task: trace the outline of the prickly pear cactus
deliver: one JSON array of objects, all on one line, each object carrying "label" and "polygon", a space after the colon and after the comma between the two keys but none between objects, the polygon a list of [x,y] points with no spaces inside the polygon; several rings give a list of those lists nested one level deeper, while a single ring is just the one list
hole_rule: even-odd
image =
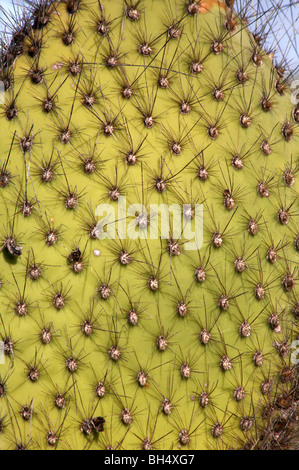
[{"label": "prickly pear cactus", "polygon": [[1,78],[5,91],[0,118],[0,204],[1,209],[0,328],[2,351],[0,370],[0,449],[266,449],[294,447],[293,435],[296,431],[298,388],[296,351],[299,313],[298,270],[298,108],[282,66],[278,66],[258,35],[252,34],[245,8],[237,13],[232,2],[185,0],[69,0],[29,2],[28,12],[13,31],[11,41],[1,48]]}]

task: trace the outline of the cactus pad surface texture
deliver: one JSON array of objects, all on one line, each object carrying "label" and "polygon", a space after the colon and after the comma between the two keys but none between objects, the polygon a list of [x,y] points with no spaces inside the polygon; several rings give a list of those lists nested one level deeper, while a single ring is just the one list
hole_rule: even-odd
[{"label": "cactus pad surface texture", "polygon": [[[298,109],[283,70],[253,31],[245,8],[237,13],[232,2],[173,0],[74,0],[55,2],[29,2],[28,11],[1,52],[1,80],[6,88],[0,114],[0,338],[3,348],[0,370],[0,449],[243,449],[291,448],[295,447],[298,394],[298,372],[293,348],[298,334],[299,303],[298,280],[299,221],[298,216]],[[181,209],[182,233],[170,224],[175,218],[171,211],[169,236],[164,234],[165,214],[156,239],[150,237],[151,217],[159,209],[153,204],[178,205]],[[188,233],[182,229],[195,221],[201,207],[203,241],[196,249],[188,250]],[[124,226],[136,227],[132,236],[123,236]]]}]

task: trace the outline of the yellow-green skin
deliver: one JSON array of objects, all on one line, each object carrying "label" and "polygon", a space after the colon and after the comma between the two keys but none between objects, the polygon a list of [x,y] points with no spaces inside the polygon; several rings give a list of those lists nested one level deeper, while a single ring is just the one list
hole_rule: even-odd
[{"label": "yellow-green skin", "polygon": [[[294,241],[298,234],[297,201],[292,205],[290,223],[281,225],[276,215],[281,206],[288,207],[298,196],[297,180],[290,188],[285,185],[283,175],[288,164],[294,169],[298,161],[298,125],[292,118],[291,92],[287,89],[282,97],[275,91],[274,84],[278,77],[270,57],[263,53],[263,64],[258,67],[250,60],[256,44],[247,29],[236,17],[236,30],[230,33],[223,26],[230,11],[220,3],[206,2],[209,11],[203,9],[194,16],[186,14],[186,2],[177,0],[139,2],[140,19],[135,22],[125,17],[125,2],[102,0],[103,13],[111,22],[108,37],[96,33],[96,18],[100,17],[98,1],[83,1],[77,15],[68,14],[64,3],[56,4],[49,23],[42,32],[43,44],[38,64],[45,69],[43,84],[33,84],[28,74],[35,60],[24,53],[13,64],[15,86],[5,94],[5,104],[21,89],[16,101],[18,116],[11,122],[5,117],[5,105],[0,120],[0,161],[5,163],[13,140],[8,168],[13,177],[8,187],[0,188],[1,237],[0,274],[3,284],[0,291],[1,337],[11,336],[17,342],[13,359],[7,355],[0,369],[1,379],[8,377],[6,395],[0,398],[0,410],[6,424],[0,439],[0,449],[14,448],[21,442],[34,449],[105,449],[108,445],[122,449],[141,449],[144,438],[149,438],[155,449],[173,449],[240,448],[247,439],[254,439],[264,425],[262,408],[289,385],[280,383],[279,374],[283,367],[291,365],[290,352],[282,359],[273,343],[285,341],[290,345],[298,330],[292,309],[298,296],[297,270],[298,256]],[[129,266],[120,266],[115,250],[118,241],[91,240],[82,226],[82,220],[102,202],[118,205],[109,200],[105,179],[114,180],[117,167],[119,181],[125,181],[123,192],[129,203],[204,203],[204,244],[199,251],[184,251],[182,239],[180,256],[169,256],[166,240],[127,241],[135,259]],[[43,263],[43,276],[36,281],[26,279],[25,296],[31,307],[28,314],[21,318],[14,312],[14,300],[23,294],[28,256],[33,250],[36,262]],[[53,153],[57,174],[51,183],[43,184],[33,170]],[[47,220],[62,228],[61,240],[53,247],[47,247],[39,230]],[[90,153],[94,147],[96,156],[104,162],[97,175],[84,175],[79,156]],[[24,218],[16,204],[17,194],[25,189],[25,174],[28,181],[28,196],[35,201],[34,214]],[[135,149],[145,139],[137,164],[129,167],[121,153],[128,139],[125,129],[129,130]],[[76,187],[81,195],[77,210],[67,210],[58,191],[67,189],[66,177],[70,187]],[[155,99],[154,114],[157,119],[152,129],[145,129],[138,105]],[[88,110],[83,104],[80,89],[92,81],[100,91],[94,107]],[[104,432],[85,435],[80,429],[84,418],[105,417]],[[4,244],[12,223],[14,235],[23,247],[21,257],[8,257]],[[84,252],[85,266],[81,274],[74,274],[67,258],[77,245]],[[167,142],[167,131],[176,136],[187,135],[180,156],[171,155]],[[51,303],[52,293],[62,285],[70,295],[65,307],[58,312]],[[154,293],[148,290],[146,272],[160,264],[161,272],[160,288]],[[153,188],[153,175],[158,172],[162,161],[164,177],[170,177],[167,191],[161,195]],[[118,117],[119,128],[112,136],[106,138],[100,125],[105,115]],[[43,112],[40,100],[46,97],[46,84],[56,96],[57,114]],[[91,338],[81,332],[81,324],[92,305],[97,324]],[[152,56],[144,58],[138,51],[138,32],[154,40]],[[221,191],[226,190],[231,181],[239,194],[232,211],[225,208]],[[232,216],[222,248],[212,247],[213,219],[222,231]],[[275,264],[268,263],[266,256],[270,237],[284,245]],[[138,90],[129,101],[121,96],[119,82],[125,74]],[[73,45],[63,45],[61,33],[72,17],[77,33]],[[129,298],[143,311],[137,326],[129,325],[125,312],[130,308]],[[52,401],[56,389],[68,391],[70,401],[64,410],[58,410]],[[202,150],[206,165],[213,163],[209,179],[203,183],[196,175]],[[180,114],[176,96],[183,98],[183,93],[193,95],[192,109],[189,115]],[[193,47],[204,59],[202,73],[192,74],[189,66]],[[237,170],[231,165],[232,153],[251,150],[243,169]],[[109,45],[119,51],[119,64],[114,70],[104,65]],[[84,63],[81,75],[71,76],[64,64],[77,57]],[[200,257],[208,259],[207,279],[202,284],[195,280],[195,269],[201,265]],[[234,267],[235,255],[241,256],[245,242],[248,268],[240,275]],[[271,181],[271,197],[258,196],[257,187],[262,175]],[[281,333],[275,333],[267,323],[272,310],[280,313]],[[67,125],[71,115],[71,141],[64,145],[58,137],[59,128]],[[181,38],[169,39],[166,31],[172,20],[180,21]],[[29,130],[34,136],[32,149],[23,154],[19,141]],[[40,379],[34,384],[27,377],[28,367],[37,357]],[[110,278],[113,293],[108,300],[100,299],[98,287]],[[94,393],[95,383],[105,378],[110,393],[100,399]],[[269,286],[263,300],[255,299],[253,279]],[[48,345],[42,344],[39,334],[44,325],[52,325],[52,342]],[[211,41],[223,33],[224,52],[218,55],[211,52]],[[212,328],[212,341],[206,345],[200,344],[200,332],[205,323]],[[120,361],[109,360],[108,351],[118,338],[122,354]],[[71,356],[79,357],[79,369],[72,375],[66,370],[65,359]],[[289,268],[294,275],[295,286],[287,293],[281,282]],[[218,301],[224,287],[231,298],[228,311],[220,311]],[[260,213],[259,232],[253,236],[248,231],[248,220]],[[175,304],[185,297],[189,310],[185,318],[178,318]],[[225,98],[218,103],[212,96],[213,86],[222,80]],[[141,367],[149,371],[148,383],[144,388],[137,385],[136,376]],[[242,339],[238,330],[244,319],[253,322],[250,336]],[[252,125],[246,130],[240,124],[240,115],[249,105]],[[244,84],[237,83],[236,72],[243,62],[250,79]],[[269,396],[261,395],[261,383],[270,376],[275,383]],[[204,389],[212,392],[208,408],[201,408],[197,399]],[[32,403],[33,419],[25,422],[20,415],[21,406]],[[239,428],[243,416],[255,417],[254,426],[246,433]],[[168,347],[163,353],[156,348],[156,337],[168,333]],[[293,137],[289,142],[282,136],[282,127],[287,120],[293,125]],[[219,137],[212,141],[206,129],[219,118]],[[168,72],[169,90],[157,86],[159,72]],[[260,103],[266,90],[274,107],[268,112],[263,111]],[[227,353],[234,367],[225,373],[220,366],[221,357]],[[232,395],[239,384],[245,388],[246,397],[238,404]],[[167,417],[160,408],[164,397],[176,405]],[[121,422],[121,412],[126,406],[133,414],[132,425]],[[264,365],[256,368],[251,357],[260,349],[264,355]],[[272,153],[266,157],[259,146],[270,135]],[[184,361],[191,365],[191,378],[181,378],[180,367]],[[50,429],[60,436],[55,446],[49,446],[46,437]],[[218,422],[223,424],[223,434],[217,439],[212,434],[213,425]],[[179,431],[187,429],[191,439],[187,446],[180,442]],[[101,256],[94,256],[94,250],[100,250]]]}]

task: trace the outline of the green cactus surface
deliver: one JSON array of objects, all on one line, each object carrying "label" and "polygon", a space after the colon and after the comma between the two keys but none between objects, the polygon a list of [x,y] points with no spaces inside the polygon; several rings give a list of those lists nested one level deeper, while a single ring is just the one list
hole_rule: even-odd
[{"label": "green cactus surface", "polygon": [[[122,449],[129,450],[244,449],[293,448],[298,434],[298,373],[295,349],[299,331],[298,253],[299,249],[298,164],[299,111],[284,71],[254,33],[245,10],[237,12],[232,2],[173,0],[68,0],[54,2],[29,2],[26,18],[14,29],[10,43],[2,48],[0,78],[5,88],[0,117],[0,335],[3,348],[0,369],[0,449]],[[157,237],[150,231],[158,220]],[[194,247],[195,229],[199,243]]]}]

